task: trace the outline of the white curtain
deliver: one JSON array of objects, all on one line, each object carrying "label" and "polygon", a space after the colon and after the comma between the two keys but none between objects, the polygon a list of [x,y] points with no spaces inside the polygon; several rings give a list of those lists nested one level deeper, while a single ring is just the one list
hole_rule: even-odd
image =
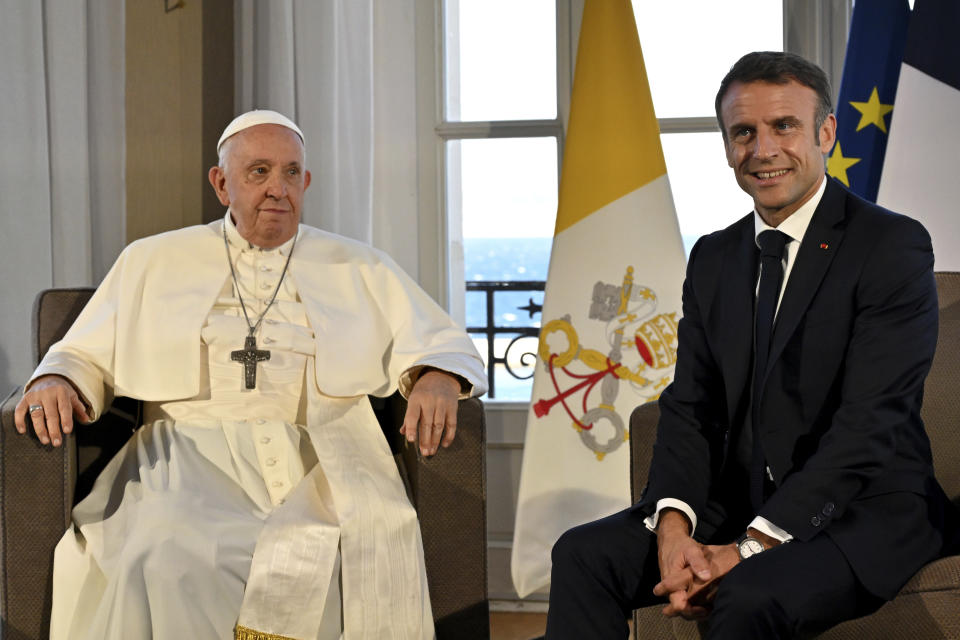
[{"label": "white curtain", "polygon": [[123,0],[100,0],[86,3],[69,0],[0,0],[0,44],[4,60],[0,68],[0,85],[5,89],[0,108],[0,249],[3,276],[0,281],[0,393],[5,394],[33,370],[30,340],[31,304],[37,292],[51,286],[89,285],[99,282],[123,247],[124,170],[124,45]]},{"label": "white curtain", "polygon": [[237,113],[254,108],[276,109],[294,119],[305,132],[308,166],[314,178],[306,197],[303,222],[369,243],[387,251],[416,279],[418,267],[416,129],[415,0],[237,0],[235,7],[236,25]]}]

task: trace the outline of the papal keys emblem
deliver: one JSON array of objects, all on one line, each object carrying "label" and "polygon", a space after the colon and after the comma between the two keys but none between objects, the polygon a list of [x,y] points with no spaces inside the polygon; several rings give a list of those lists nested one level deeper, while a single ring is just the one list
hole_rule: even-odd
[{"label": "papal keys emblem", "polygon": [[[538,355],[548,373],[556,395],[550,399],[541,398],[533,405],[537,418],[545,417],[558,403],[569,416],[583,443],[601,460],[629,438],[625,423],[614,407],[623,380],[627,382],[638,398],[636,404],[655,400],[670,381],[677,350],[677,316],[676,312],[657,314],[657,296],[650,288],[633,284],[633,267],[628,266],[621,286],[597,282],[594,287],[588,319],[605,322],[606,354],[580,344],[577,332],[568,315],[547,322],[540,332]],[[573,397],[580,393],[580,410],[571,409]],[[599,431],[610,432],[610,437],[599,436]],[[593,395],[598,384],[600,388],[598,399]],[[603,420],[609,428],[598,427]]]}]

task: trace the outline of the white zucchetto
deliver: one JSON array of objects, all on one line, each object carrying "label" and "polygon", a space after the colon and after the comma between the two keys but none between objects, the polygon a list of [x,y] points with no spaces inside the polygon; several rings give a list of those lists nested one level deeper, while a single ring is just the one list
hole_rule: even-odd
[{"label": "white zucchetto", "polygon": [[276,124],[287,128],[295,132],[304,143],[304,135],[298,126],[291,120],[285,116],[275,111],[269,110],[252,110],[238,116],[225,128],[218,142],[217,147],[218,153],[226,140],[230,137],[241,131],[254,126],[265,124]]}]

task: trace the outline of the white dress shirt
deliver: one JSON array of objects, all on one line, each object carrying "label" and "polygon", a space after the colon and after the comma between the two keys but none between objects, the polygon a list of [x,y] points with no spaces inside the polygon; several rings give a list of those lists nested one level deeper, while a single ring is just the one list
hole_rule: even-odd
[{"label": "white dress shirt", "polygon": [[[816,193],[798,209],[784,220],[776,229],[788,235],[783,262],[783,278],[777,305],[778,310],[805,233],[825,190],[826,178],[823,177]],[[681,500],[670,498],[658,499],[656,512],[644,521],[650,531],[655,531],[661,511],[666,508],[676,509],[684,513],[691,523],[691,537],[696,529],[697,517],[688,504]],[[748,526],[782,542],[788,542],[794,538],[790,533],[761,516],[756,516]],[[755,238],[759,237],[760,233],[774,228],[766,224],[755,209],[754,214]]]}]

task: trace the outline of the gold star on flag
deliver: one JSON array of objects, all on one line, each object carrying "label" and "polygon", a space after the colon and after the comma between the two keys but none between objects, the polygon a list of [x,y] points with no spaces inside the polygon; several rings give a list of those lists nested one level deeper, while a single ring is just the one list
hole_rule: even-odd
[{"label": "gold star on flag", "polygon": [[843,157],[841,147],[838,141],[833,152],[827,160],[827,173],[842,182],[846,187],[851,187],[847,176],[847,169],[861,160],[861,158]]},{"label": "gold star on flag", "polygon": [[857,132],[871,124],[876,126],[885,133],[887,132],[884,116],[893,110],[893,105],[882,104],[879,99],[877,87],[874,87],[867,102],[860,102],[850,101],[851,105],[860,112],[861,117],[856,129]]}]

